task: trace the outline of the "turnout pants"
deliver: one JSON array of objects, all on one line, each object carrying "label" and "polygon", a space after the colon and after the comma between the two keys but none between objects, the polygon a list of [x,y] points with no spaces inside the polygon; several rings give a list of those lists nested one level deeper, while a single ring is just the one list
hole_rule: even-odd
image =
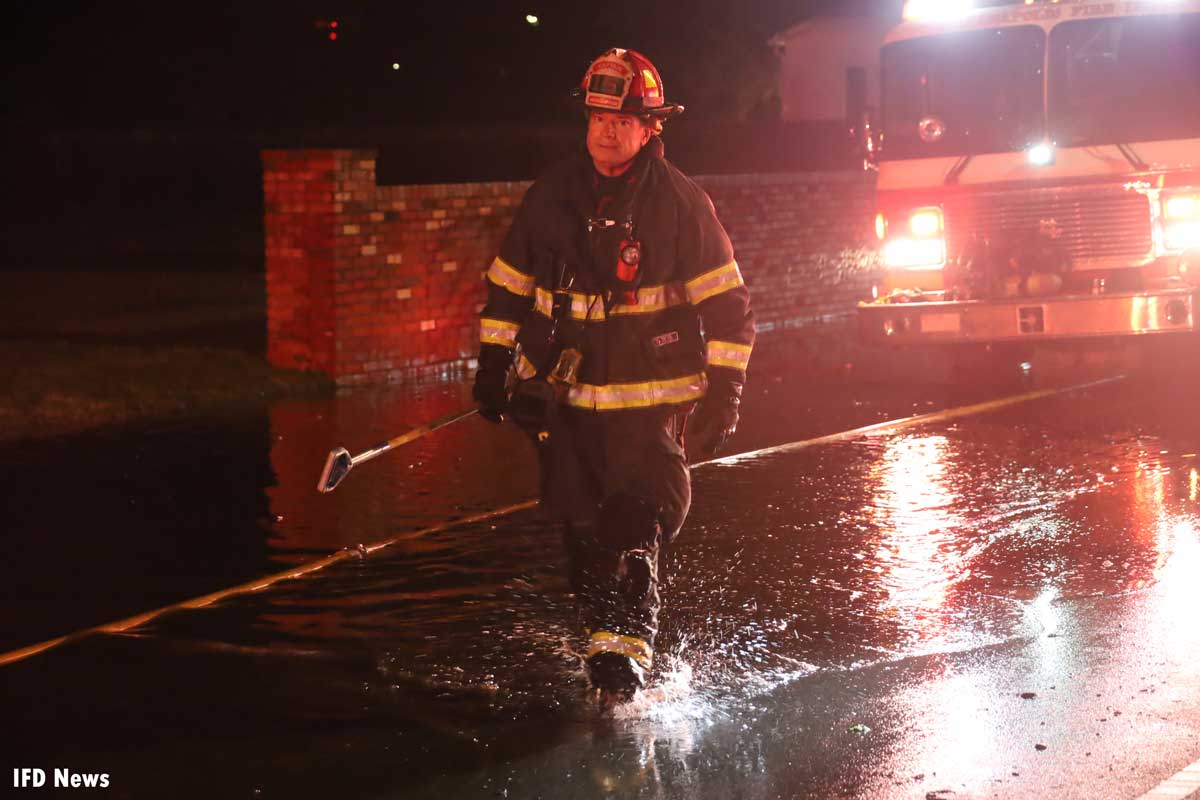
[{"label": "turnout pants", "polygon": [[578,600],[581,621],[592,638],[592,649],[617,649],[649,667],[659,608],[658,569],[660,548],[677,536],[691,504],[690,478],[682,443],[687,408],[664,407],[606,412],[581,411],[568,407],[557,407],[546,441],[538,444],[543,504],[550,515],[563,521],[569,583]]}]

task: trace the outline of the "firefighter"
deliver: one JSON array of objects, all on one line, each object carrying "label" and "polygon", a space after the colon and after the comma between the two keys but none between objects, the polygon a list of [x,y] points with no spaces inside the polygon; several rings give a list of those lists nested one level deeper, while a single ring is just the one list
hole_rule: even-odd
[{"label": "firefighter", "polygon": [[481,343],[474,392],[482,417],[498,423],[507,416],[529,432],[538,452],[543,509],[563,524],[569,578],[587,638],[586,671],[603,704],[627,700],[643,685],[652,661],[659,606],[659,550],[679,533],[692,500],[688,462],[711,457],[734,431],[755,329],[750,300],[727,236],[706,193],[664,158],[663,121],[684,111],[681,105],[665,102],[660,75],[650,61],[633,50],[610,49],[592,63],[575,93],[587,117],[586,148],[551,168],[530,186],[487,274],[488,300],[481,314]]}]

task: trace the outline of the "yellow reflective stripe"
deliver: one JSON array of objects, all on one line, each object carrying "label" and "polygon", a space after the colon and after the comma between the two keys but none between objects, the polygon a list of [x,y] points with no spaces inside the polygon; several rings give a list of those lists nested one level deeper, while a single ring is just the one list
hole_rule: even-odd
[{"label": "yellow reflective stripe", "polygon": [[708,364],[727,367],[745,371],[748,365],[752,349],[751,346],[736,343],[714,340],[708,342],[706,347]]},{"label": "yellow reflective stripe", "polygon": [[537,373],[537,369],[522,352],[518,357],[516,366],[517,376],[524,381],[535,377]]},{"label": "yellow reflective stripe", "polygon": [[666,284],[639,288],[636,297],[636,304],[627,305],[617,304],[612,308],[610,313],[614,316],[632,314],[651,313],[686,303],[688,299],[683,284],[676,282]]},{"label": "yellow reflective stripe", "polygon": [[651,668],[653,654],[651,646],[645,641],[637,637],[627,636],[606,631],[598,631],[591,634],[586,659],[600,653],[613,652],[626,656],[636,661],[641,666],[646,669]]},{"label": "yellow reflective stripe", "polygon": [[744,285],[741,273],[736,262],[730,263],[713,270],[687,282],[685,286],[689,300],[694,306],[707,299],[720,293],[734,289]]},{"label": "yellow reflective stripe", "polygon": [[696,400],[703,396],[707,388],[707,380],[703,372],[674,379],[600,385],[578,384],[568,389],[567,404],[575,407],[600,411],[648,407],[667,404],[680,404]]},{"label": "yellow reflective stripe", "polygon": [[[576,320],[584,320],[589,318],[593,321],[605,319],[604,304],[599,295],[592,295],[569,291],[570,303],[569,317]],[[553,300],[553,294],[548,290],[538,287],[535,291],[535,310],[547,318],[552,318]]]},{"label": "yellow reflective stripe", "polygon": [[516,323],[496,319],[480,318],[480,339],[481,343],[495,344],[510,348],[515,346],[517,334],[520,326]]},{"label": "yellow reflective stripe", "polygon": [[[682,283],[674,282],[668,284],[642,287],[638,289],[635,304],[615,304],[609,313],[613,316],[652,313],[688,302],[686,291]],[[570,311],[569,315],[572,319],[598,321],[606,318],[602,300],[599,295],[574,292],[570,292]],[[547,318],[552,317],[553,299],[552,292],[538,286],[535,290],[535,310]]]},{"label": "yellow reflective stripe", "polygon": [[521,272],[497,256],[492,263],[487,274],[489,280],[515,294],[525,297],[533,296],[534,287],[534,278]]}]

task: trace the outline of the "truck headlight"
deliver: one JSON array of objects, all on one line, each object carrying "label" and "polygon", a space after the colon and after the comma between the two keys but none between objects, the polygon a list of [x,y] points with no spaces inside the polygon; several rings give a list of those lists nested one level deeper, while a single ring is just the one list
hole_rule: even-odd
[{"label": "truck headlight", "polygon": [[941,209],[936,207],[915,209],[907,215],[907,224],[897,227],[900,233],[885,240],[883,248],[883,262],[885,267],[894,269],[943,268],[946,261],[946,251],[943,220]]},{"label": "truck headlight", "polygon": [[1182,251],[1200,247],[1200,192],[1166,194],[1163,198],[1163,223],[1164,245],[1168,251]]}]

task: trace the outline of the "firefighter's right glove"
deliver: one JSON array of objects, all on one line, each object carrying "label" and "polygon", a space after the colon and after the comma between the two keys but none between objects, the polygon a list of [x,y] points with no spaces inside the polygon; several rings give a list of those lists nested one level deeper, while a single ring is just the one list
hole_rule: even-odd
[{"label": "firefighter's right glove", "polygon": [[710,378],[709,387],[692,418],[685,439],[689,457],[694,461],[710,459],[723,447],[737,428],[743,384],[736,381]]},{"label": "firefighter's right glove", "polygon": [[485,346],[479,356],[479,368],[476,374],[472,395],[478,404],[480,416],[494,423],[501,423],[509,405],[507,382],[511,357],[501,348],[493,350]]}]

